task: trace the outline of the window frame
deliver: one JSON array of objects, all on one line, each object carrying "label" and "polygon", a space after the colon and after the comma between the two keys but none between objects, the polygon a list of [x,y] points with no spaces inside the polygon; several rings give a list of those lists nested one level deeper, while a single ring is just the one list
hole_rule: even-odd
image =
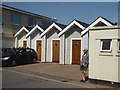
[{"label": "window frame", "polygon": [[[21,14],[15,13],[10,13],[10,23],[16,25],[21,25]],[[19,17],[19,18],[18,19],[18,17]],[[16,23],[17,22],[19,23]]]},{"label": "window frame", "polygon": [[119,51],[120,47],[119,49],[120,45],[120,39],[117,40],[118,45],[117,50],[120,54],[120,49]]},{"label": "window frame", "polygon": [[[100,45],[100,51],[103,52],[111,52],[112,50],[112,39],[101,39],[100,42],[101,47]],[[103,41],[105,40],[110,40],[110,49],[109,50],[105,50],[101,49],[103,48]]]},{"label": "window frame", "polygon": [[[37,20],[36,19],[32,17],[28,17],[28,26],[32,27],[36,25]],[[32,20],[32,24],[30,26],[30,22],[29,24],[30,20],[29,22],[30,18]]]}]

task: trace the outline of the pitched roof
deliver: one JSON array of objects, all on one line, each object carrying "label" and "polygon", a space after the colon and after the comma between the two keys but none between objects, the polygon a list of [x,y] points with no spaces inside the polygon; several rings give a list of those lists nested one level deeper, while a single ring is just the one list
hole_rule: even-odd
[{"label": "pitched roof", "polygon": [[32,31],[30,30],[34,27],[23,26],[29,31]]},{"label": "pitched roof", "polygon": [[25,26],[24,28],[24,26],[13,36],[16,37],[24,30],[27,34],[29,31]]},{"label": "pitched roof", "polygon": [[113,25],[114,25],[116,24],[112,22],[105,18],[101,16],[97,17],[100,18],[100,17],[107,21],[108,22]]},{"label": "pitched roof", "polygon": [[64,29],[67,25],[65,25],[60,23],[56,23],[56,21],[55,24],[57,24],[60,28]]},{"label": "pitched roof", "polygon": [[[104,26],[102,25],[111,26],[115,25],[115,24],[108,20],[100,16],[90,24],[86,29],[81,32],[81,35],[83,35],[87,33],[90,27],[94,27],[95,26],[100,22],[104,23],[100,25]],[[100,26],[99,24],[98,26]]]},{"label": "pitched roof", "polygon": [[89,25],[89,24],[82,22],[78,20],[74,20],[76,21],[80,24],[84,26],[84,27],[88,27]]},{"label": "pitched roof", "polygon": [[47,25],[39,25],[38,23],[38,26],[42,28],[44,30],[46,30],[50,25],[45,26]]},{"label": "pitched roof", "polygon": [[74,20],[68,24],[59,34],[58,36],[60,36],[68,30],[74,25],[75,25],[82,29],[83,30],[89,25],[85,23],[77,20]]},{"label": "pitched roof", "polygon": [[[34,32],[34,31],[38,29],[39,31],[44,32],[43,26],[37,25],[31,29],[31,31],[25,36],[27,37]],[[45,27],[44,26],[44,28],[45,28]]]},{"label": "pitched roof", "polygon": [[51,24],[41,35],[41,37],[51,30],[54,26],[56,28],[60,31],[62,31],[64,27],[65,29],[66,25],[58,23],[55,23],[55,22]]},{"label": "pitched roof", "polygon": [[2,4],[0,4],[0,8],[2,5],[2,9],[3,8],[15,11],[22,13],[24,13],[30,15],[39,17],[51,20],[52,21],[58,21],[55,19],[51,18],[41,15],[30,12],[23,10],[18,9],[13,7]]}]

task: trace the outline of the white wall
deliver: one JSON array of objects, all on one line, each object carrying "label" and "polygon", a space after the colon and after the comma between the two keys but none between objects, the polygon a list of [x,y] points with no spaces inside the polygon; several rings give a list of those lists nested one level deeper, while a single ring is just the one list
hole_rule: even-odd
[{"label": "white wall", "polygon": [[[120,67],[120,66],[117,65],[120,65],[120,63],[118,59],[120,58],[120,57],[116,55],[120,55],[120,53],[117,52],[117,48],[118,32],[120,30],[116,29],[111,29],[111,26],[109,30],[109,27],[104,29],[104,27],[100,27],[104,30],[99,30],[98,28],[94,30],[90,30],[89,33],[89,78],[96,79],[111,81],[117,82],[119,81],[120,83],[120,80],[117,79],[120,78],[120,73],[118,73],[120,70],[118,67]],[[112,39],[112,52],[100,52],[100,40],[103,39]]]},{"label": "white wall", "polygon": [[42,38],[42,47],[41,52],[42,50],[41,55],[41,62],[46,62],[46,36],[45,34]]},{"label": "white wall", "polygon": [[26,38],[27,42],[27,47],[31,48],[31,38],[30,40],[31,36],[30,36]]},{"label": "white wall", "polygon": [[60,64],[65,64],[64,59],[64,53],[65,53],[64,49],[66,48],[65,45],[64,41],[65,37],[65,35],[64,33],[61,37],[60,35],[60,41],[61,39],[60,45],[61,49],[60,47]]}]

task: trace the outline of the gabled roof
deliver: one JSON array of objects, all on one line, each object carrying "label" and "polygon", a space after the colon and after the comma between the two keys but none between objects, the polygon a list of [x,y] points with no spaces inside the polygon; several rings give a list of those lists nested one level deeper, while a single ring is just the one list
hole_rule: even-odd
[{"label": "gabled roof", "polygon": [[[101,22],[105,25],[108,26],[113,26],[115,24],[106,19],[100,16],[101,17],[99,17],[88,26],[85,30],[81,32],[81,35],[83,35],[88,32],[88,31],[90,27],[94,27],[96,25]],[[98,26],[100,26],[99,24]]]},{"label": "gabled roof", "polygon": [[89,24],[82,22],[78,20],[74,20],[76,21],[80,24],[85,27],[85,28],[89,26]]},{"label": "gabled roof", "polygon": [[60,31],[63,31],[61,30],[67,26],[59,23],[55,23],[55,22],[51,24],[41,35],[41,37],[51,30],[54,26],[56,28]]},{"label": "gabled roof", "polygon": [[73,20],[70,24],[66,25],[68,26],[66,27],[60,32],[58,36],[60,36],[68,30],[74,25],[75,25],[82,29],[83,30],[89,25],[85,23],[77,20]]},{"label": "gabled roof", "polygon": [[44,31],[52,24],[46,25],[42,25],[44,24],[40,25],[37,26],[41,27]]},{"label": "gabled roof", "polygon": [[22,31],[25,31],[27,33],[30,31],[25,27],[24,26],[13,36],[15,37],[19,35]]},{"label": "gabled roof", "polygon": [[29,31],[32,31],[30,30],[34,27],[23,26]]},{"label": "gabled roof", "polygon": [[67,25],[62,24],[58,23],[54,23],[57,24],[60,28],[64,29]]},{"label": "gabled roof", "polygon": [[[31,34],[36,30],[38,29],[39,30],[42,32],[43,32],[45,31],[41,28],[42,26],[37,25],[25,36],[27,37]],[[44,26],[44,28],[45,28],[45,27]]]}]

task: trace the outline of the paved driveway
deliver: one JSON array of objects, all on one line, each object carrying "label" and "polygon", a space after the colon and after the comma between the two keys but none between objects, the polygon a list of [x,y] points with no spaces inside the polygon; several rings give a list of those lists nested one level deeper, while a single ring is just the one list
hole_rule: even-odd
[{"label": "paved driveway", "polygon": [[48,78],[55,80],[61,81],[64,82],[69,82],[77,85],[81,85],[88,88],[111,88],[111,86],[105,85],[96,84],[90,83],[88,80],[86,83],[82,83],[80,82],[81,78],[82,74],[81,76],[80,66],[78,65],[61,65],[57,63],[37,63],[35,64],[24,65],[13,67],[7,67],[3,68],[3,69],[11,71],[24,73],[29,74],[30,74],[43,77]]}]

